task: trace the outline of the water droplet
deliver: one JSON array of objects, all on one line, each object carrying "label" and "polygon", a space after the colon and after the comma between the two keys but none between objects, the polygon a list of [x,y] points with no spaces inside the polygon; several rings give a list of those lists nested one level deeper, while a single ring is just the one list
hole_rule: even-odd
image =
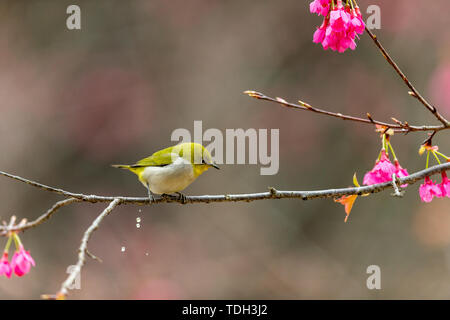
[{"label": "water droplet", "polygon": [[137,223],[141,222],[141,218],[139,217],[137,217],[136,220],[136,222],[139,222]]},{"label": "water droplet", "polygon": [[150,254],[148,252],[144,254],[147,256]]},{"label": "water droplet", "polygon": [[142,209],[139,209],[138,211],[139,213],[142,212]]},{"label": "water droplet", "polygon": [[137,228],[140,228],[140,224],[138,222],[136,225]]},{"label": "water droplet", "polygon": [[121,252],[125,252],[126,248],[124,246],[122,247],[121,248]]}]

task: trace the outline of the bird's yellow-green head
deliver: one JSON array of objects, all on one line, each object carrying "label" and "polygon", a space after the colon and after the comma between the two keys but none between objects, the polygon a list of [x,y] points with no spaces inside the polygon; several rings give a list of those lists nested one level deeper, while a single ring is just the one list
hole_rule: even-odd
[{"label": "bird's yellow-green head", "polygon": [[183,143],[172,147],[171,154],[176,154],[180,157],[184,158],[192,164],[195,177],[201,174],[205,171],[212,167],[219,169],[219,168],[212,160],[211,155],[207,149],[198,143]]}]

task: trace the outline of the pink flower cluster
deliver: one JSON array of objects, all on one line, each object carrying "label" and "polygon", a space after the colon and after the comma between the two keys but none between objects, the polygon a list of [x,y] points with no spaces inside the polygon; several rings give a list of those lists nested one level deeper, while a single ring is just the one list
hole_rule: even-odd
[{"label": "pink flower cluster", "polygon": [[437,184],[430,179],[430,177],[426,177],[424,183],[420,186],[419,191],[420,197],[423,202],[431,202],[434,197],[440,198],[445,196],[450,197],[450,181],[447,176],[445,171],[441,172],[442,178],[442,182],[439,184]]},{"label": "pink flower cluster", "polygon": [[330,10],[330,0],[314,0],[314,1],[310,3],[310,12],[312,13],[316,13],[325,17],[327,16]]},{"label": "pink flower cluster", "polygon": [[[385,151],[384,148],[381,152],[380,159],[376,161],[374,168],[370,171],[366,173],[364,177],[363,184],[370,185],[392,181],[392,175],[395,173],[397,177],[402,178],[400,177],[405,177],[409,175],[406,169],[402,168],[398,161],[399,160],[395,160],[393,165]],[[402,185],[402,187],[406,187],[406,185]]]},{"label": "pink flower cluster", "polygon": [[344,6],[341,0],[314,0],[310,5],[310,9],[311,13],[316,13],[325,17],[325,18],[321,26],[315,31],[313,38],[313,43],[321,43],[325,51],[329,48],[334,51],[343,52],[349,48],[353,50],[356,48],[356,44],[355,39],[358,34],[362,34],[365,29],[365,24],[358,6],[354,8],[349,5]]},{"label": "pink flower cluster", "polygon": [[[2,257],[0,260],[0,276],[4,275],[9,278],[10,278],[13,272],[19,277],[23,276],[29,272],[31,268],[31,266],[35,266],[35,262],[29,253],[29,252],[24,249],[23,245],[20,244],[13,256],[10,263],[8,259],[8,250],[10,241],[9,240]],[[9,237],[16,237],[18,240],[18,235],[14,234]],[[20,240],[17,241],[20,243]]]}]

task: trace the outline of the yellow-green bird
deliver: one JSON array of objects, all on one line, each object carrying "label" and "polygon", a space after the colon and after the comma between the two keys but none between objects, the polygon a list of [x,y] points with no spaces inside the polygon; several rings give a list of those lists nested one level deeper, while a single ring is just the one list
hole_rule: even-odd
[{"label": "yellow-green bird", "polygon": [[185,196],[179,192],[183,190],[199,177],[203,172],[207,171],[210,167],[219,168],[212,160],[209,151],[199,143],[182,143],[175,146],[169,147],[154,153],[150,156],[139,161],[135,164],[131,165],[112,165],[113,167],[125,169],[129,170],[137,175],[141,183],[147,188],[150,202],[155,200],[153,194],[158,194],[163,195],[173,193],[177,193],[184,202]]}]

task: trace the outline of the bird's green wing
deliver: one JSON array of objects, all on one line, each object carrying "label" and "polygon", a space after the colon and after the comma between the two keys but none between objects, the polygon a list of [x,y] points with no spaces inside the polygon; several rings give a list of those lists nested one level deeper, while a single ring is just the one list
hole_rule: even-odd
[{"label": "bird's green wing", "polygon": [[170,164],[174,161],[172,159],[172,155],[171,151],[174,148],[171,147],[164,149],[157,152],[146,158],[140,160],[134,165],[131,167],[138,167],[157,166],[165,166]]}]

